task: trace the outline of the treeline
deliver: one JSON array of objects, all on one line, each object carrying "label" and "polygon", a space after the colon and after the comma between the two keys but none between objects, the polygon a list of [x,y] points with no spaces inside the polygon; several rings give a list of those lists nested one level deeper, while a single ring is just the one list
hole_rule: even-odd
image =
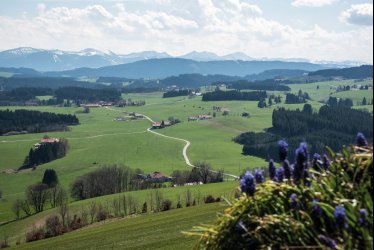
[{"label": "treeline", "polygon": [[67,126],[79,124],[79,120],[75,115],[65,114],[58,114],[45,112],[26,110],[18,110],[12,111],[8,110],[0,110],[0,135],[4,135],[10,132],[19,132],[26,131],[29,133],[37,133],[53,131],[66,130],[68,129]]},{"label": "treeline", "polygon": [[71,196],[76,199],[81,200],[112,194],[142,189],[146,189],[149,183],[144,182],[138,178],[138,175],[144,175],[143,171],[138,169],[134,170],[127,167],[113,165],[115,166],[106,166],[99,169],[93,172],[88,173],[74,180],[71,186]]},{"label": "treeline", "polygon": [[[373,133],[372,129],[373,123],[372,116],[368,113],[363,111],[351,109],[343,106],[323,106],[318,113],[311,113],[310,109],[306,108],[302,111],[297,110],[295,111],[286,110],[283,108],[273,111],[272,121],[274,126],[266,133],[244,133],[233,140],[238,143],[243,145],[243,155],[254,155],[262,158],[271,159],[278,159],[278,154],[277,141],[283,138],[288,138],[289,147],[297,148],[300,141],[307,141],[312,152],[322,152],[326,151],[325,146],[328,145],[335,151],[341,145],[347,145],[354,139],[353,137],[358,131],[362,132],[368,136],[368,138],[373,138]],[[294,156],[294,152],[290,152],[291,160]]]},{"label": "treeline", "polygon": [[352,100],[353,99],[346,98],[348,99],[344,99],[340,98],[339,99],[335,97],[329,97],[328,101],[327,102],[328,105],[333,106],[343,106],[350,107],[354,106],[354,104]]},{"label": "treeline", "polygon": [[243,92],[235,90],[231,91],[223,91],[217,90],[217,91],[205,93],[203,96],[202,101],[232,101],[236,100],[251,101],[259,101],[267,97],[267,95],[266,91]]},{"label": "treeline", "polygon": [[[121,99],[121,92],[115,89],[110,88],[106,88],[98,89],[92,88],[74,87],[63,87],[56,90],[49,88],[27,87],[23,87],[14,89],[7,91],[0,92],[0,106],[13,106],[36,105],[60,105],[65,103],[65,100],[69,100],[74,102],[78,104],[83,103],[101,101],[109,101],[116,102]],[[36,97],[38,96],[53,96],[55,97],[48,100],[38,100]]]},{"label": "treeline", "polygon": [[52,89],[48,88],[44,88],[24,87],[20,87],[22,88],[13,89],[10,91],[4,91],[0,92],[0,106],[22,106],[26,104],[26,102],[31,100],[36,101],[36,96],[42,96],[53,95],[54,93]]},{"label": "treeline", "polygon": [[285,103],[288,104],[299,104],[306,103],[309,98],[310,100],[309,94],[305,92],[304,93],[300,90],[298,94],[296,95],[292,93],[288,93],[286,94],[286,98]]},{"label": "treeline", "polygon": [[188,89],[184,89],[182,90],[175,90],[169,91],[163,94],[163,98],[169,98],[183,96],[189,96],[192,92],[192,91]]},{"label": "treeline", "polygon": [[208,164],[203,162],[201,163],[199,162],[194,164],[196,167],[189,171],[187,169],[186,171],[176,170],[172,173],[172,183],[175,185],[184,185],[187,183],[200,183],[200,182],[204,184],[211,183],[223,182],[223,171],[213,171],[212,167]]},{"label": "treeline", "polygon": [[112,89],[92,89],[77,87],[65,87],[58,89],[55,91],[55,95],[58,100],[62,100],[66,99],[71,100],[75,102],[83,102],[106,101],[117,101],[121,99],[121,94],[118,90]]},{"label": "treeline", "polygon": [[235,82],[228,84],[229,88],[239,90],[258,90],[277,91],[290,91],[291,89],[287,86],[284,84],[289,84],[292,82],[288,80],[282,81],[278,81],[271,79],[267,80],[250,82],[252,81],[246,81],[244,80]]},{"label": "treeline", "polygon": [[373,76],[373,65],[363,65],[359,67],[355,67],[340,69],[332,69],[322,70],[314,72],[309,73],[309,76],[313,76],[334,77],[343,77],[347,79],[357,79],[372,78]]},{"label": "treeline", "polygon": [[58,141],[54,142],[45,143],[41,143],[36,147],[30,149],[28,156],[27,156],[24,161],[24,165],[20,168],[23,169],[29,168],[33,167],[53,161],[57,159],[63,158],[66,154],[68,149],[68,141],[64,139],[59,139]]},{"label": "treeline", "polygon": [[42,88],[46,88],[57,89],[63,87],[72,86],[76,87],[89,88],[94,88],[101,89],[106,87],[101,84],[78,81],[72,78],[62,77],[12,77],[8,78],[0,77],[0,85],[4,91],[9,91],[13,89],[24,87]]}]

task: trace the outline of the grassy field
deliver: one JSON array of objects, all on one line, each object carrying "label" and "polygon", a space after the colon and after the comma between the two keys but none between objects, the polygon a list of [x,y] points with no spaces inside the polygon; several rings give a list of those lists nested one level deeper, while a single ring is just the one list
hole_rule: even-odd
[{"label": "grassy field", "polygon": [[[359,102],[361,103],[363,100],[363,98],[366,98],[367,102],[370,103],[373,98],[373,94],[372,90],[352,90],[350,91],[346,91],[337,93],[332,95],[334,97],[346,99],[348,98],[353,100],[354,104],[358,104],[356,103]],[[367,105],[369,106],[371,105]]]},{"label": "grassy field", "polygon": [[[103,165],[110,164],[118,164],[127,165],[133,169],[139,168],[147,173],[158,171],[168,174],[175,170],[191,169],[186,165],[182,153],[184,142],[161,137],[147,132],[151,122],[146,120],[119,122],[112,121],[117,117],[123,117],[125,111],[145,114],[155,120],[166,120],[170,117],[179,118],[183,123],[162,130],[156,131],[165,135],[186,139],[192,143],[187,152],[191,162],[204,161],[212,165],[214,169],[223,170],[227,173],[238,175],[248,168],[252,169],[267,165],[265,159],[245,156],[241,154],[242,147],[231,140],[245,131],[259,132],[272,126],[271,116],[274,109],[281,107],[289,109],[302,109],[303,104],[291,105],[282,104],[263,109],[259,109],[256,102],[242,102],[238,101],[218,102],[202,102],[201,97],[191,98],[181,97],[162,99],[162,93],[152,93],[150,94],[134,94],[122,95],[127,99],[146,101],[146,105],[139,107],[113,108],[117,111],[102,108],[92,109],[89,114],[77,113],[81,125],[71,127],[71,131],[47,133],[50,137],[67,138],[69,142],[69,150],[67,156],[63,158],[38,167],[35,171],[28,170],[17,173],[11,171],[21,166],[30,148],[42,138],[44,134],[30,134],[4,137],[0,136],[0,189],[3,193],[3,197],[0,201],[0,223],[14,219],[11,209],[13,202],[18,198],[24,198],[24,191],[26,187],[41,180],[45,169],[52,168],[57,171],[62,186],[68,190],[71,183],[76,177],[92,171]],[[289,85],[295,94],[301,89],[309,94],[313,100],[309,102],[316,112],[324,104],[320,102],[327,99],[330,95],[358,100],[366,96],[368,101],[374,97],[372,91],[351,91],[335,93],[333,86],[353,84],[353,81]],[[53,212],[49,210],[41,214],[0,227],[0,233],[8,232],[23,232],[36,221]],[[208,114],[214,114],[213,105],[229,109],[229,116],[224,116],[218,112],[216,118],[208,121],[192,122],[186,121],[189,116]],[[227,184],[223,183],[216,186],[209,186],[199,187],[201,193],[224,194],[230,193],[237,184],[233,183]],[[83,108],[37,107],[21,107],[24,108],[57,113],[74,114]],[[178,192],[184,193],[176,189],[164,189],[164,196],[175,201]],[[135,194],[140,200],[149,195],[145,190]],[[86,201],[71,203],[72,209],[83,206]],[[244,112],[248,112],[251,118],[244,118],[240,115]],[[360,106],[354,108],[365,108],[372,112],[372,106]],[[111,197],[97,198],[97,200],[113,199]],[[3,107],[11,109],[17,109],[20,107]],[[279,94],[285,96],[283,92],[273,92]]]},{"label": "grassy field", "polygon": [[[172,207],[175,208],[179,198],[182,202],[183,208],[187,189],[191,194],[194,200],[195,198],[198,205],[204,202],[201,200],[208,195],[212,195],[215,197],[224,197],[228,199],[233,199],[234,192],[238,185],[238,182],[234,181],[204,185],[167,188],[158,189],[164,199],[168,199],[172,201]],[[69,211],[71,215],[80,213],[84,208],[86,211],[91,203],[101,204],[105,207],[115,199],[121,199],[125,195],[128,197],[133,197],[140,210],[143,203],[151,204],[151,193],[154,193],[154,190],[142,190],[140,191],[126,192],[126,193],[110,195],[81,201],[72,202],[69,206]],[[26,233],[28,231],[35,225],[39,225],[40,223],[44,222],[45,218],[54,214],[58,214],[57,209],[50,209],[41,213],[16,221],[0,227],[0,240],[5,236],[9,236],[9,242],[14,243],[19,237],[23,240]]]},{"label": "grassy field", "polygon": [[14,249],[192,249],[196,242],[196,238],[185,237],[181,232],[183,231],[190,230],[193,226],[212,223],[216,217],[216,213],[223,211],[225,207],[218,203],[214,204],[173,210],[166,212],[142,216],[111,222],[106,222],[102,224],[90,226],[90,227],[58,237],[31,243],[23,244]]},{"label": "grassy field", "polygon": [[[336,92],[336,87],[341,86],[350,86],[354,85],[355,83],[354,80],[346,80],[344,81],[338,81],[320,82],[305,84],[295,84],[287,85],[291,88],[291,92],[296,93],[301,89],[303,92],[307,92],[313,100],[318,101],[323,101],[327,100],[331,96],[335,96]],[[343,93],[349,93],[345,98],[360,99],[362,94],[359,94],[354,91],[348,91]],[[365,85],[374,85],[372,80],[367,81],[361,82],[356,84]],[[370,101],[373,96],[372,90],[367,90],[363,92],[365,92],[367,96],[371,96]],[[362,101],[363,95],[362,97],[360,101]],[[319,87],[319,89],[316,88]],[[342,92],[337,95],[342,93]]]}]

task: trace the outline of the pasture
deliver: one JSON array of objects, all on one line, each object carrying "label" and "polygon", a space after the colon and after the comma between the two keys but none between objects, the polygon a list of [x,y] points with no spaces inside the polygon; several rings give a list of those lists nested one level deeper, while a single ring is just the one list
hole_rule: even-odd
[{"label": "pasture", "polygon": [[[123,98],[146,102],[146,106],[107,109],[103,108],[92,108],[88,114],[82,113],[83,108],[71,107],[1,107],[1,109],[31,109],[55,113],[76,114],[81,125],[70,127],[70,131],[8,136],[0,136],[0,189],[3,193],[3,197],[0,201],[0,223],[13,220],[12,205],[17,198],[24,198],[25,187],[41,181],[44,171],[49,168],[55,169],[63,187],[68,191],[72,181],[77,177],[94,170],[104,165],[115,164],[126,165],[133,169],[139,168],[146,173],[158,171],[168,175],[175,170],[186,170],[191,168],[185,163],[182,153],[185,142],[159,136],[146,131],[151,125],[148,120],[127,121],[119,122],[113,120],[118,117],[124,117],[126,112],[134,112],[144,114],[157,121],[166,120],[170,117],[181,119],[181,123],[158,131],[158,133],[191,141],[187,154],[191,162],[204,161],[208,163],[216,170],[222,170],[226,173],[240,175],[246,169],[253,169],[267,165],[266,159],[241,155],[242,147],[231,140],[243,132],[260,132],[272,126],[272,111],[280,106],[289,109],[302,109],[303,104],[281,104],[262,109],[257,108],[257,102],[245,101],[201,102],[201,97],[187,98],[188,97],[162,98],[162,93],[151,93],[149,94],[125,94]],[[69,139],[69,150],[66,157],[37,167],[35,171],[27,170],[14,173],[22,164],[31,147],[46,134],[52,137]],[[333,86],[353,84],[351,81],[289,85],[295,94],[301,89],[309,94],[312,99],[310,103],[316,112],[324,104],[320,102],[327,99],[330,95],[342,98],[351,98],[355,101],[361,101],[364,96],[370,101],[373,97],[372,91],[349,91],[336,93]],[[15,241],[15,235],[21,235],[37,221],[54,212],[54,210],[50,210],[0,227],[0,237],[7,233]],[[237,182],[227,182],[197,187],[201,194],[228,195],[236,188]],[[85,248],[84,244],[78,243],[79,238],[69,234],[58,238],[28,245],[47,249],[54,244],[62,244],[66,239],[76,243],[78,247]],[[183,195],[184,189],[174,188],[161,189],[164,197],[172,200],[175,204],[177,195]],[[94,237],[95,233],[109,233],[112,229],[108,224],[108,230],[103,227],[85,229],[78,233],[85,237]],[[213,114],[217,116],[212,120],[193,122],[188,122],[188,116]],[[139,202],[144,202],[152,191],[144,190],[130,194],[139,198]],[[72,212],[91,201],[82,201],[70,203]],[[220,112],[213,110],[213,106],[228,109],[230,115],[225,116]],[[178,234],[177,240],[166,238],[172,242],[178,242],[183,236],[174,229],[169,229]],[[95,200],[104,202],[112,199],[114,196],[96,198]],[[148,215],[132,219],[145,220],[159,215]],[[372,112],[372,106],[359,106],[358,108],[365,108]],[[250,118],[241,117],[243,112],[250,113]],[[118,240],[119,244],[126,244],[136,247],[126,241]],[[285,101],[285,92],[272,92],[276,94],[282,94]],[[179,210],[172,210],[171,214],[178,214]],[[187,241],[186,245],[191,246],[193,241]],[[117,223],[132,223],[125,220]],[[195,225],[199,222],[193,221],[190,225]],[[195,192],[199,192],[195,187],[191,187]],[[38,97],[45,100],[51,97]]]},{"label": "pasture", "polygon": [[116,221],[110,221],[85,228],[75,232],[65,234],[65,235],[36,242],[21,245],[14,249],[111,249],[192,249],[196,242],[197,238],[184,236],[181,232],[189,230],[194,226],[204,224],[209,224],[215,219],[218,212],[222,212],[226,207],[216,203],[208,205],[179,209],[175,209],[170,211],[142,216]]}]

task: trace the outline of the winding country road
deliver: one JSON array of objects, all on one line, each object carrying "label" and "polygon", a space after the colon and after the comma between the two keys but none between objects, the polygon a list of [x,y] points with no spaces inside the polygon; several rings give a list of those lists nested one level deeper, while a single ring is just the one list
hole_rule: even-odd
[{"label": "winding country road", "polygon": [[[190,147],[191,143],[190,141],[183,139],[175,137],[167,136],[154,131],[152,128],[148,128],[147,131],[154,134],[165,138],[181,141],[185,143],[185,145],[183,149],[183,155],[186,165],[190,166],[191,167],[195,167],[191,162],[187,154],[188,148]],[[239,177],[231,174],[223,173],[222,172],[223,175],[231,177],[235,179],[239,179]],[[143,114],[141,114],[141,115],[152,123],[156,122],[151,118]],[[105,107],[106,109],[117,112],[123,112],[125,111],[114,109],[109,107]],[[218,171],[210,170],[210,172],[214,173],[218,173]]]},{"label": "winding country road", "polygon": [[[104,134],[92,136],[83,137],[69,138],[65,138],[69,140],[91,139],[102,137],[113,136],[121,135],[142,134],[147,132],[152,133],[158,136],[174,140],[177,140],[185,143],[185,145],[182,152],[186,165],[190,166],[191,167],[195,167],[191,162],[187,154],[188,148],[190,147],[191,143],[190,141],[180,138],[164,135],[153,130],[151,129],[153,128],[148,128],[147,130],[143,131],[127,133],[122,133]],[[25,140],[18,140],[10,141],[4,140],[0,141],[0,143],[7,143],[26,142],[30,142],[39,141],[39,139],[27,139]],[[223,175],[231,177],[235,179],[239,179],[239,177],[231,174],[223,173],[222,172]],[[145,115],[141,114],[142,116],[152,123],[156,122],[151,118]],[[116,112],[124,112],[123,110],[119,110],[108,107],[104,107],[107,109]],[[211,170],[210,172],[214,173],[218,173],[218,171]]]}]

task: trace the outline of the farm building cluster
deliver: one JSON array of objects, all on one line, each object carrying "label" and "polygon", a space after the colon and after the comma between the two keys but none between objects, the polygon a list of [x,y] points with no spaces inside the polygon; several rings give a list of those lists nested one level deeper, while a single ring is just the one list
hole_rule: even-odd
[{"label": "farm building cluster", "polygon": [[82,104],[81,107],[86,108],[94,108],[105,107],[109,107],[115,105],[113,104],[115,103],[111,102],[100,101],[95,103]]},{"label": "farm building cluster", "polygon": [[162,121],[160,122],[153,122],[152,125],[152,129],[161,129],[163,128],[172,126],[172,123],[169,121]]},{"label": "farm building cluster", "polygon": [[52,143],[60,142],[60,139],[56,138],[42,138],[40,142],[33,145],[34,149],[37,149],[43,145],[47,144]]},{"label": "farm building cluster", "polygon": [[154,172],[152,173],[147,175],[141,174],[138,175],[138,178],[147,182],[156,183],[163,183],[167,182],[172,181],[172,178],[167,176],[160,172]]},{"label": "farm building cluster", "polygon": [[190,122],[191,121],[197,121],[208,120],[213,119],[213,116],[209,115],[200,115],[198,116],[192,116],[188,117],[188,121]]}]

